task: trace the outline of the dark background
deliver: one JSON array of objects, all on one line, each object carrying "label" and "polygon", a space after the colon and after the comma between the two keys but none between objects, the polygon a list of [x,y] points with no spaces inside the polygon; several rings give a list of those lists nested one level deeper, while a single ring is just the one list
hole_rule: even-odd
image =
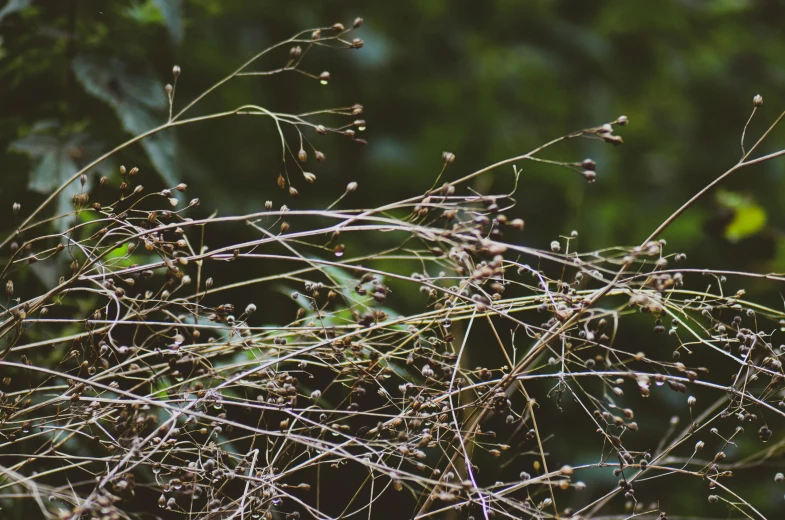
[{"label": "dark background", "polygon": [[[341,195],[348,181],[360,183],[346,206],[371,208],[428,190],[442,166],[441,152],[448,149],[458,157],[448,174],[456,178],[491,163],[527,151],[555,137],[627,115],[631,125],[619,131],[626,143],[618,149],[593,140],[570,141],[544,153],[550,159],[577,161],[589,156],[598,162],[598,181],[592,185],[567,170],[523,162],[517,208],[509,215],[525,218],[524,244],[540,248],[576,229],[582,251],[637,244],[689,197],[740,159],[740,134],[751,111],[753,95],[761,94],[765,100],[748,129],[748,147],[784,109],[785,2],[756,0],[482,1],[411,0],[337,1],[113,1],[66,0],[55,2],[10,2],[22,9],[0,11],[0,226],[4,238],[15,227],[11,204],[22,203],[22,218],[78,166],[134,135],[166,120],[166,104],[160,101],[173,64],[182,66],[174,107],[180,107],[260,50],[302,29],[366,19],[356,35],[366,42],[361,51],[314,50],[302,68],[316,74],[328,69],[333,77],[328,85],[295,73],[263,78],[238,78],[209,96],[191,116],[251,103],[282,113],[364,104],[368,147],[335,137],[319,138],[328,161],[312,168],[319,178],[314,186],[295,180],[301,196],[293,200],[276,186],[280,165],[273,124],[260,118],[234,118],[182,127],[159,141],[158,156],[137,145],[122,152],[89,180],[119,164],[139,165],[149,187],[185,181],[202,203],[197,213],[237,214],[262,210],[265,199],[299,209],[324,207]],[[694,206],[664,233],[669,250],[687,253],[687,267],[785,272],[785,180],[785,161],[772,161],[741,171]],[[762,302],[782,309],[781,284],[732,279],[726,291],[744,288]],[[702,514],[706,492],[700,486],[671,492],[682,514]],[[782,508],[782,488],[770,490],[773,470],[763,469],[764,490],[749,483],[752,503]],[[121,69],[113,84],[121,94],[95,92],[95,78],[78,63]],[[473,187],[482,192],[500,192],[511,186],[512,171],[507,166],[479,178]],[[778,130],[757,153],[776,151],[784,135]],[[596,462],[597,450],[589,446],[570,460]],[[263,59],[263,68],[279,67],[286,52]],[[570,419],[553,411],[553,423],[570,428]],[[684,415],[683,401],[660,401]],[[56,168],[41,168],[41,161],[57,155]],[[634,319],[622,338],[637,338]],[[268,322],[286,320],[270,308]],[[563,441],[562,450],[582,445]]]}]

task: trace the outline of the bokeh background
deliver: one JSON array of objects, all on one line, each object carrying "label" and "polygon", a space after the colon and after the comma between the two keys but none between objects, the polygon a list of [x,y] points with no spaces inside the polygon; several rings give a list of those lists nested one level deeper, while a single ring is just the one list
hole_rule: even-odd
[{"label": "bokeh background", "polygon": [[[254,0],[140,0],[130,1],[62,0],[55,2],[12,0],[0,9],[0,227],[4,237],[14,228],[13,201],[29,211],[81,165],[132,136],[166,120],[164,88],[175,63],[183,69],[175,91],[178,108],[260,50],[302,29],[366,19],[358,34],[366,43],[360,51],[315,50],[302,67],[315,74],[328,69],[332,78],[327,86],[300,74],[238,78],[209,96],[197,110],[201,115],[251,103],[281,112],[300,112],[362,103],[365,109],[367,147],[329,136],[318,142],[328,160],[314,168],[317,184],[296,183],[301,196],[293,200],[276,186],[280,163],[273,125],[260,118],[234,118],[180,128],[146,146],[133,146],[93,173],[90,182],[121,164],[140,166],[150,188],[183,180],[202,201],[198,212],[227,214],[262,210],[265,199],[294,208],[324,207],[341,195],[348,181],[360,183],[345,206],[370,207],[415,195],[430,187],[442,166],[441,151],[452,151],[458,158],[447,174],[457,177],[494,162],[527,151],[555,137],[627,115],[631,123],[620,131],[626,143],[617,149],[595,140],[572,140],[544,153],[549,159],[575,161],[591,156],[598,164],[598,181],[592,185],[567,170],[524,162],[514,215],[526,220],[525,244],[545,249],[550,241],[577,229],[581,251],[639,243],[680,204],[739,160],[741,132],[751,112],[753,95],[762,94],[764,102],[747,130],[748,147],[785,108],[785,2],[776,0],[629,0],[607,1],[488,0],[469,2],[438,0]],[[773,161],[741,171],[694,206],[664,233],[670,250],[687,253],[687,267],[785,272],[785,161]],[[782,309],[783,287],[775,282],[731,281],[730,292],[743,288],[764,303]],[[512,182],[512,168],[502,168],[477,179],[474,188],[482,192],[507,190]],[[673,498],[685,514],[700,514],[706,495],[687,488]],[[780,492],[750,486],[749,493],[771,512],[784,507]],[[777,130],[759,154],[785,147],[785,134]],[[281,66],[280,54],[263,62],[266,68]],[[596,450],[576,457],[595,461]],[[270,308],[269,321],[285,320]],[[554,411],[553,421],[570,421]],[[622,337],[636,338],[635,328]]]}]

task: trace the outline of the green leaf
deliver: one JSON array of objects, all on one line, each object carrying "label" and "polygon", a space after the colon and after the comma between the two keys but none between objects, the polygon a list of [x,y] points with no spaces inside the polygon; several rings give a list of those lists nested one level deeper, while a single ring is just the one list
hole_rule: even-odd
[{"label": "green leaf", "polygon": [[734,216],[730,223],[726,226],[725,233],[725,237],[730,241],[735,242],[753,235],[759,232],[767,224],[767,215],[765,209],[753,201],[750,197],[734,192],[722,190],[718,192],[717,197],[719,204],[733,211]]},{"label": "green leaf", "polygon": [[172,39],[178,45],[182,42],[184,35],[184,24],[183,17],[182,0],[152,0],[152,3],[156,5],[160,11],[167,28]]},{"label": "green leaf", "polygon": [[133,3],[125,12],[128,17],[141,24],[160,24],[166,27],[174,43],[179,45],[182,42],[184,34],[184,24],[183,17],[182,0],[147,0],[142,3]]},{"label": "green leaf", "polygon": [[6,4],[0,11],[0,22],[7,16],[14,13],[22,10],[30,6],[33,0],[9,0]]},{"label": "green leaf", "polygon": [[[154,112],[167,110],[168,103],[163,84],[147,69],[140,71],[129,72],[129,67],[119,60],[89,55],[79,55],[73,61],[73,69],[76,76],[87,92],[110,105],[115,111],[125,130],[134,135],[139,135],[162,124]],[[171,130],[148,137],[142,141],[142,145],[153,165],[168,185],[173,186],[179,182],[179,168],[177,160],[177,142]]]},{"label": "green leaf", "polygon": [[[29,134],[12,142],[9,146],[9,151],[25,154],[29,157],[32,167],[29,176],[28,186],[31,190],[44,194],[50,194],[62,185],[86,164],[101,153],[103,146],[87,133],[62,130],[57,121],[45,120],[36,123]],[[73,211],[72,196],[82,192],[81,184],[75,182],[62,191],[56,202],[56,215],[66,215]],[[58,230],[63,231],[72,223],[68,218],[57,219]]]}]

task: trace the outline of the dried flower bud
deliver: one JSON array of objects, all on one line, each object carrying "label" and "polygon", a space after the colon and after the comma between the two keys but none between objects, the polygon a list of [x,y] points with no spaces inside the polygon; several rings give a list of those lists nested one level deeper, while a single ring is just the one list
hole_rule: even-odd
[{"label": "dried flower bud", "polygon": [[581,166],[586,170],[596,171],[596,162],[589,158],[582,160]]},{"label": "dried flower bud", "polygon": [[628,120],[627,116],[623,115],[620,115],[615,122],[615,124],[617,124],[621,126],[625,126],[628,124]]},{"label": "dried flower bud", "polygon": [[345,29],[344,25],[340,23],[335,23],[331,28],[336,31],[344,31]]},{"label": "dried flower bud", "polygon": [[12,206],[12,208],[14,215],[18,215],[21,209],[21,204],[17,202],[14,202]]},{"label": "dried flower bud", "polygon": [[704,441],[700,440],[702,441],[698,441],[695,446],[695,451],[697,452],[702,450],[705,446],[705,445]]},{"label": "dried flower bud", "polygon": [[295,197],[297,197],[299,194],[298,190],[295,188],[290,186],[289,191],[290,196]]},{"label": "dried flower bud", "polygon": [[8,280],[6,283],[6,287],[5,288],[7,297],[11,298],[13,296],[14,292],[14,285],[12,280]]},{"label": "dried flower bud", "polygon": [[303,163],[305,163],[307,160],[307,154],[305,150],[301,148],[298,153],[298,160]]},{"label": "dried flower bud", "polygon": [[323,125],[318,125],[315,127],[315,131],[319,134],[322,135],[326,135],[327,132],[326,129]]},{"label": "dried flower bud", "polygon": [[105,187],[108,183],[108,178],[107,176],[103,176],[100,178],[99,185],[101,187]]},{"label": "dried flower bud", "polygon": [[126,169],[124,165],[121,165],[119,169],[121,175],[125,175],[126,173]]},{"label": "dried flower bud", "polygon": [[763,103],[763,99],[761,95],[755,95],[753,99],[753,105],[756,109],[757,108],[761,107]]},{"label": "dried flower bud", "polygon": [[318,29],[312,32],[311,37],[312,40],[316,40],[320,39],[321,33],[322,32]]},{"label": "dried flower bud", "polygon": [[308,172],[303,172],[303,175],[306,181],[307,182],[311,184],[315,182],[316,178],[316,175],[312,173]]},{"label": "dried flower bud", "polygon": [[268,200],[265,203],[265,209],[268,210],[268,211],[272,209],[273,205],[272,201]]},{"label": "dried flower bud", "polygon": [[354,38],[356,39],[353,39],[350,45],[351,48],[355,48],[357,49],[361,48],[365,45],[364,44],[363,40],[359,38]]},{"label": "dried flower bud", "polygon": [[179,183],[175,188],[177,191],[184,192],[187,190],[187,185],[184,183]]},{"label": "dried flower bud", "polygon": [[582,172],[582,176],[590,183],[591,183],[595,182],[597,175],[595,171],[586,169]]},{"label": "dried flower bud", "polygon": [[174,78],[178,78],[181,72],[181,69],[179,65],[174,65],[172,71],[173,76]]},{"label": "dried flower bud", "polygon": [[319,76],[320,82],[323,85],[327,85],[331,78],[331,74],[327,71],[323,71]]},{"label": "dried flower bud", "polygon": [[278,178],[277,179],[277,184],[280,189],[284,189],[286,185],[286,183],[285,179],[282,174],[279,174]]},{"label": "dried flower bud", "polygon": [[455,160],[455,156],[454,154],[450,152],[444,151],[442,154],[442,158],[445,163],[446,164],[450,164],[454,162]]},{"label": "dried flower bud", "polygon": [[524,222],[521,218],[516,218],[510,222],[510,226],[518,230],[523,230],[524,226]]},{"label": "dried flower bud", "polygon": [[320,151],[316,151],[315,153],[315,157],[317,161],[321,162],[325,161],[326,157],[324,153]]},{"label": "dried flower bud", "polygon": [[139,173],[139,169],[138,167],[134,167],[128,172],[129,176],[134,176]]},{"label": "dried flower bud", "polygon": [[168,96],[172,97],[171,96],[173,92],[173,86],[170,84],[166,84],[165,86],[165,90]]},{"label": "dried flower bud", "polygon": [[356,29],[360,27],[363,23],[364,21],[362,18],[358,17],[354,20],[353,24],[353,28]]},{"label": "dried flower bud", "polygon": [[556,240],[555,240],[551,242],[550,247],[551,251],[555,252],[559,252],[561,249],[560,243]]},{"label": "dried flower bud", "polygon": [[695,397],[693,396],[689,396],[687,402],[689,407],[694,407],[697,401]]},{"label": "dried flower bud", "polygon": [[346,189],[346,191],[347,193],[355,191],[358,187],[358,183],[354,181],[353,181],[349,183],[348,182]]}]

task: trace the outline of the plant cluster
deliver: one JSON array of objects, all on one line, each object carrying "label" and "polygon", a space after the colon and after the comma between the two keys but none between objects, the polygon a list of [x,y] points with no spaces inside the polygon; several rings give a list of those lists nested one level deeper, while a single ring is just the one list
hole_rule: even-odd
[{"label": "plant cluster", "polygon": [[[248,104],[219,114],[184,117],[202,98],[235,77],[294,71],[326,83],[330,73],[312,74],[300,69],[303,58],[315,45],[357,50],[364,43],[347,35],[363,22],[358,19],[348,29],[340,24],[300,34],[261,53],[178,112],[173,110],[178,66],[166,91],[171,106],[168,121],[91,163],[22,220],[24,207],[12,206],[18,230],[0,245],[5,302],[0,312],[0,505],[25,500],[45,518],[315,518],[384,517],[392,503],[395,518],[606,518],[626,510],[625,517],[667,519],[660,481],[698,480],[705,485],[706,516],[765,518],[757,504],[734,491],[734,474],[767,471],[768,463],[782,459],[781,429],[785,410],[782,333],[785,313],[745,299],[744,289],[730,293],[726,287],[752,277],[781,283],[783,276],[680,268],[686,255],[668,250],[662,232],[708,190],[734,172],[785,154],[753,155],[782,117],[732,167],[670,216],[638,246],[580,252],[576,230],[542,247],[520,245],[525,223],[515,216],[515,193],[477,194],[470,181],[495,169],[511,166],[516,190],[521,173],[516,164],[534,160],[570,170],[592,184],[598,177],[596,161],[559,162],[543,158],[543,152],[570,139],[591,138],[619,146],[627,117],[569,134],[517,156],[449,181],[457,156],[445,151],[442,170],[428,192],[379,207],[340,209],[362,192],[362,183],[350,182],[336,202],[326,209],[298,210],[268,200],[257,214],[189,217],[199,202],[183,182],[155,192],[144,189],[145,171],[124,167],[92,184],[89,174],[95,165],[133,143],[175,126],[240,115],[271,117],[281,137],[280,188],[291,197],[299,194],[290,171],[299,171],[309,184],[317,179],[304,165],[326,158],[312,143],[315,135],[335,134],[357,141],[365,126],[361,105],[294,115]],[[646,319],[663,348],[646,352],[617,337],[623,321]],[[681,396],[689,416],[640,421],[655,396],[669,391]],[[586,463],[548,447],[562,435],[596,445],[597,460]],[[57,282],[37,292],[18,282],[33,265],[60,273]],[[71,212],[45,217],[44,212],[65,188],[78,183]],[[261,56],[286,50],[283,66],[267,71],[250,70]],[[255,235],[243,243],[220,243],[221,230],[241,225]],[[275,275],[224,282],[228,272],[252,273],[262,263],[276,265]],[[265,309],[289,305],[293,311],[289,323],[267,324]],[[564,423],[537,421],[541,407],[557,407],[566,418]],[[419,312],[403,312],[403,295],[418,297]],[[237,302],[233,292],[252,286],[258,298]],[[772,470],[764,486],[783,482],[783,475]],[[614,475],[612,486],[594,476],[596,471]],[[53,221],[64,222],[63,231],[49,232]]]}]

